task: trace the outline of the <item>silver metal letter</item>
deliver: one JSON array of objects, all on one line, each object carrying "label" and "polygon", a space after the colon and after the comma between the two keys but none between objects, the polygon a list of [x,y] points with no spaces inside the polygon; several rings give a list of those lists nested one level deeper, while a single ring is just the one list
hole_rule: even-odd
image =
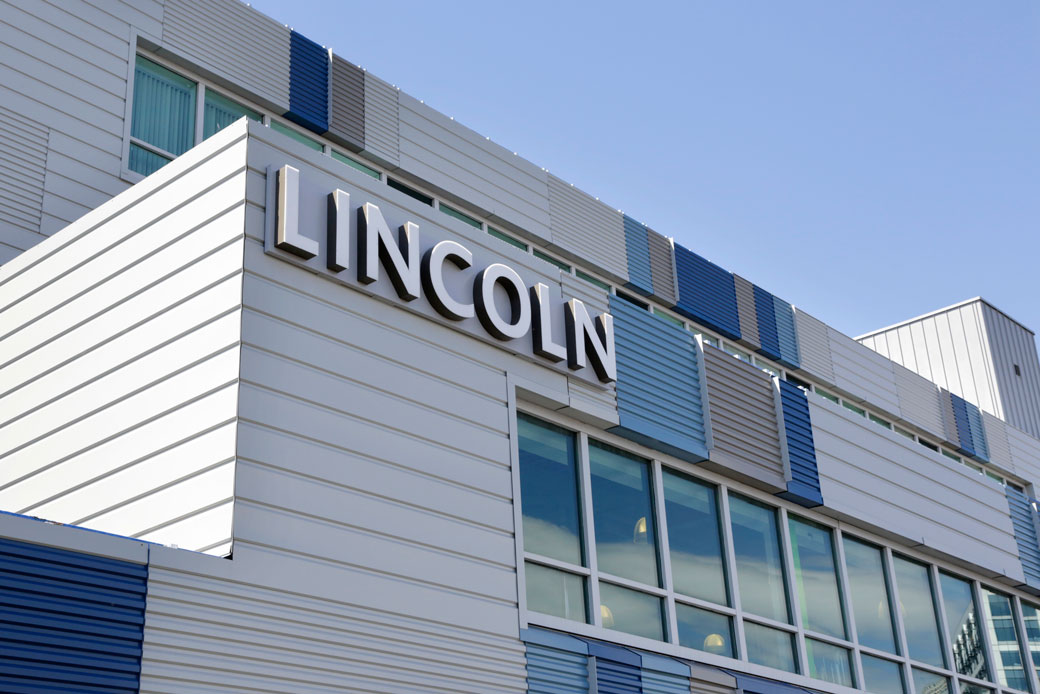
[{"label": "silver metal letter", "polygon": [[604,313],[596,317],[595,322],[591,319],[583,302],[576,299],[572,299],[566,303],[565,316],[567,339],[568,367],[573,370],[585,368],[587,355],[592,367],[600,381],[608,383],[616,380],[616,358],[614,344],[613,317],[609,314]]},{"label": "silver metal letter", "polygon": [[[474,280],[474,297],[477,316],[484,328],[492,335],[501,340],[508,340],[523,337],[531,328],[531,308],[527,290],[522,280],[514,270],[502,264],[495,263],[482,270]],[[494,299],[494,288],[499,282],[506,291],[510,305],[510,313],[509,320],[502,319]]]},{"label": "silver metal letter", "polygon": [[350,194],[338,189],[329,194],[327,208],[327,268],[334,272],[339,272],[349,267],[350,219],[349,214]]},{"label": "silver metal letter", "polygon": [[378,281],[380,261],[386,270],[400,298],[408,302],[418,298],[420,289],[419,229],[417,224],[407,222],[401,226],[396,240],[392,237],[391,232],[377,205],[366,203],[358,208],[358,247],[357,251],[358,279],[363,285]]},{"label": "silver metal letter", "polygon": [[276,236],[275,245],[278,249],[292,253],[305,259],[309,259],[317,255],[319,249],[317,241],[299,235],[299,170],[289,165],[284,165],[278,172],[278,190]]},{"label": "silver metal letter", "polygon": [[456,301],[449,293],[444,282],[444,262],[449,261],[460,270],[465,270],[472,265],[473,256],[469,250],[457,242],[445,240],[437,243],[424,254],[422,261],[422,283],[427,299],[437,312],[443,316],[452,320],[463,320],[474,316],[474,306]]},{"label": "silver metal letter", "polygon": [[532,322],[533,342],[533,352],[556,363],[567,357],[567,351],[564,345],[554,342],[552,338],[552,315],[550,305],[551,298],[549,289],[545,284],[537,283],[530,289],[531,302],[533,314]]}]

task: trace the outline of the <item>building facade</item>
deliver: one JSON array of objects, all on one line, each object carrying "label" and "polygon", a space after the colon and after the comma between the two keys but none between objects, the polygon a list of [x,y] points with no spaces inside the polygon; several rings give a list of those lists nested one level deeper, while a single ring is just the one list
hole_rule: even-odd
[{"label": "building facade", "polygon": [[0,2],[0,511],[0,692],[619,692],[1040,693],[1040,547],[1035,497],[1040,479],[1040,372],[1033,333],[980,298],[855,339],[521,158],[237,0]]}]

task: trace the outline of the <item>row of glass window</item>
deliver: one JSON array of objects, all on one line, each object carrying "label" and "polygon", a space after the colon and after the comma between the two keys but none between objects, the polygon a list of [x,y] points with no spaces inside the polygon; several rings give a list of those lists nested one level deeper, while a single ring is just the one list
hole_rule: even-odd
[{"label": "row of glass window", "polygon": [[606,628],[875,692],[939,694],[957,682],[961,692],[990,692],[992,686],[1030,692],[1030,675],[1024,670],[1023,648],[1040,664],[1040,622],[1037,607],[1022,602],[1019,622],[1012,597],[782,510],[521,413],[517,419],[527,611]]}]

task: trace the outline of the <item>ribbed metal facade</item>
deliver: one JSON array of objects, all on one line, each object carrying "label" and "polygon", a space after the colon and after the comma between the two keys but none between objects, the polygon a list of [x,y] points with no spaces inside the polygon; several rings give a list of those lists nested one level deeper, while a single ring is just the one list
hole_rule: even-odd
[{"label": "ribbed metal facade", "polygon": [[793,311],[790,304],[773,295],[773,301],[774,315],[780,354],[778,361],[784,366],[796,369],[800,367],[800,359],[797,332],[795,327]]},{"label": "ribbed metal facade", "polygon": [[778,362],[781,358],[779,335],[776,323],[776,312],[772,294],[757,286],[753,287],[760,347],[758,351],[762,354]]},{"label": "ribbed metal facade", "polygon": [[652,295],[654,291],[650,258],[650,253],[647,227],[627,215],[623,215],[623,222],[628,263],[629,280],[626,286],[644,295]]},{"label": "ribbed metal facade", "polygon": [[790,466],[790,479],[785,493],[780,493],[782,497],[808,507],[823,505],[812,427],[806,393],[792,383],[778,380],[784,421],[784,430]]},{"label": "ribbed metal facade", "polygon": [[671,240],[652,230],[648,230],[648,241],[654,294],[664,305],[674,305],[676,300],[674,260]]},{"label": "ribbed metal facade", "polygon": [[754,286],[750,281],[734,273],[734,279],[742,344],[751,349],[757,351],[761,346],[759,337],[757,311],[756,312]]},{"label": "ribbed metal facade", "polygon": [[731,339],[739,339],[741,335],[733,275],[682,246],[675,243],[674,248],[679,298],[675,310]]},{"label": "ribbed metal facade", "polygon": [[329,128],[329,53],[325,48],[295,31],[292,31],[290,45],[290,72],[289,111],[284,114],[289,119],[319,134],[324,134]]},{"label": "ribbed metal facade", "polygon": [[1040,588],[1040,542],[1038,538],[1035,518],[1037,513],[1032,504],[1033,500],[1024,494],[1007,486],[1005,489],[1016,542],[1018,546],[1019,556],[1027,582],[1036,588]]},{"label": "ribbed metal facade", "polygon": [[333,54],[330,65],[331,75],[331,104],[328,136],[357,151],[364,149],[365,107],[365,73],[360,68],[338,56]]}]

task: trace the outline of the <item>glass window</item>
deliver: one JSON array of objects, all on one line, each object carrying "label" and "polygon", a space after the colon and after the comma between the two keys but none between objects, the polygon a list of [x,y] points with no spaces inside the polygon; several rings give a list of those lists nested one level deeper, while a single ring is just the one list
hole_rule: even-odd
[{"label": "glass window", "polygon": [[751,354],[736,348],[728,343],[723,343],[723,350],[730,355],[748,363],[751,363]]},{"label": "glass window", "polygon": [[657,317],[674,324],[680,327],[685,327],[683,321],[653,306],[653,314]]},{"label": "glass window", "polygon": [[866,411],[862,408],[861,408],[846,400],[842,400],[842,404],[844,408],[860,416],[866,416]]},{"label": "glass window", "polygon": [[901,428],[895,425],[894,431],[904,437],[913,440],[914,438],[914,434],[907,430]]},{"label": "glass window", "polygon": [[730,495],[730,513],[741,603],[744,611],[784,622],[789,622],[788,606],[786,601],[776,511],[736,495]]},{"label": "glass window", "polygon": [[704,343],[717,348],[718,346],[718,340],[710,335],[703,335],[702,337]]},{"label": "glass window", "polygon": [[571,269],[571,266],[537,249],[532,250],[534,256],[555,266],[564,272],[569,273]]},{"label": "glass window", "polygon": [[662,600],[654,596],[607,583],[600,582],[600,613],[603,627],[660,641],[664,640],[662,613]]},{"label": "glass window", "polygon": [[491,236],[503,241],[508,244],[526,251],[528,248],[527,244],[512,237],[489,226],[488,228],[488,232]]},{"label": "glass window", "polygon": [[606,283],[598,279],[579,269],[575,269],[575,275],[580,279],[582,279],[604,290],[609,292],[610,286]]},{"label": "glass window", "polygon": [[990,679],[978,621],[978,612],[973,598],[971,584],[942,572],[940,578],[949,640],[954,660],[954,669],[960,674],[983,680]]},{"label": "glass window", "polygon": [[830,530],[798,518],[790,517],[789,522],[791,549],[803,624],[806,629],[845,639],[846,634],[836,571],[832,535]]},{"label": "glass window", "polygon": [[993,694],[993,690],[990,688],[962,681],[960,684],[960,690],[961,694]]},{"label": "glass window", "polygon": [[659,587],[656,545],[656,530],[650,490],[650,473],[648,464],[605,445],[590,441],[589,452],[597,560],[600,571]]},{"label": "glass window", "polygon": [[146,176],[155,172],[171,160],[170,158],[155,153],[140,146],[135,143],[130,143],[128,166],[130,170]]},{"label": "glass window", "polygon": [[797,672],[794,650],[793,635],[787,632],[764,626],[756,623],[744,621],[744,629],[748,660],[753,663],[794,673]]},{"label": "glass window", "polygon": [[863,679],[862,688],[875,694],[904,694],[905,690],[902,666],[897,663],[861,653],[862,673]]},{"label": "glass window", "polygon": [[716,494],[714,487],[696,481],[684,475],[665,469],[663,477],[666,517],[674,591],[719,604],[729,604],[726,585]]},{"label": "glass window", "polygon": [[530,610],[579,622],[587,622],[585,587],[584,577],[525,561],[525,573],[527,606]]},{"label": "glass window", "polygon": [[939,638],[939,630],[931,581],[927,567],[900,557],[894,557],[893,567],[899,598],[899,611],[902,617],[906,636],[909,655],[914,660],[942,667],[945,663]]},{"label": "glass window", "polygon": [[894,625],[892,618],[891,605],[884,567],[882,550],[847,537],[843,543],[849,586],[849,596],[859,642],[863,645],[892,653],[897,653]]},{"label": "glass window", "polygon": [[871,413],[867,416],[872,422],[887,429],[891,429],[892,427],[891,423]]},{"label": "glass window", "polygon": [[1017,628],[1014,619],[1011,600],[1008,596],[990,591],[982,587],[981,596],[991,648],[991,659],[999,681],[1004,686],[1025,691],[1030,690],[1028,676],[1024,668],[1022,655],[1019,644]]},{"label": "glass window", "polygon": [[331,150],[331,154],[332,158],[348,165],[377,180],[380,178],[380,172],[351,157],[350,157],[335,150]]},{"label": "glass window", "polygon": [[[142,56],[136,56],[134,90],[132,107],[131,136],[140,142],[155,148],[164,155],[179,156],[194,145],[197,84]],[[167,156],[159,156],[148,148],[139,146],[132,148],[130,162],[131,169],[146,175],[170,161]]]},{"label": "glass window", "polygon": [[577,468],[575,460],[575,434],[522,415],[517,415],[518,439],[524,550],[574,564],[582,564],[581,522],[579,513]]},{"label": "glass window", "polygon": [[271,120],[270,125],[271,129],[281,133],[303,144],[311,149],[319,152],[323,152],[323,146],[320,142],[309,137],[277,121]]},{"label": "glass window", "polygon": [[810,677],[853,688],[852,671],[850,660],[850,651],[844,648],[806,637],[805,643]]},{"label": "glass window", "polygon": [[206,88],[204,101],[203,138],[206,139],[244,116],[256,121],[261,121],[261,114],[226,97]]},{"label": "glass window", "polygon": [[677,602],[675,606],[679,641],[680,645],[715,654],[733,658],[736,657],[733,647],[732,623],[730,617]]},{"label": "glass window", "polygon": [[941,449],[941,453],[945,456],[953,460],[958,462],[962,462],[960,457],[950,452],[945,449]]},{"label": "glass window", "polygon": [[388,186],[426,205],[433,207],[433,198],[397,180],[388,177],[386,181]]},{"label": "glass window", "polygon": [[949,694],[950,691],[949,680],[944,676],[916,668],[912,668],[912,677],[916,694]]},{"label": "glass window", "polygon": [[440,211],[477,229],[482,229],[483,227],[480,221],[456,209],[442,203],[440,203],[439,206]]},{"label": "glass window", "polygon": [[814,392],[825,399],[837,404],[841,401],[837,396],[817,387],[814,390]]},{"label": "glass window", "polygon": [[1040,609],[1033,605],[1023,602],[1021,605],[1027,644],[1029,649],[1033,666],[1036,671],[1038,676],[1040,676]]}]

